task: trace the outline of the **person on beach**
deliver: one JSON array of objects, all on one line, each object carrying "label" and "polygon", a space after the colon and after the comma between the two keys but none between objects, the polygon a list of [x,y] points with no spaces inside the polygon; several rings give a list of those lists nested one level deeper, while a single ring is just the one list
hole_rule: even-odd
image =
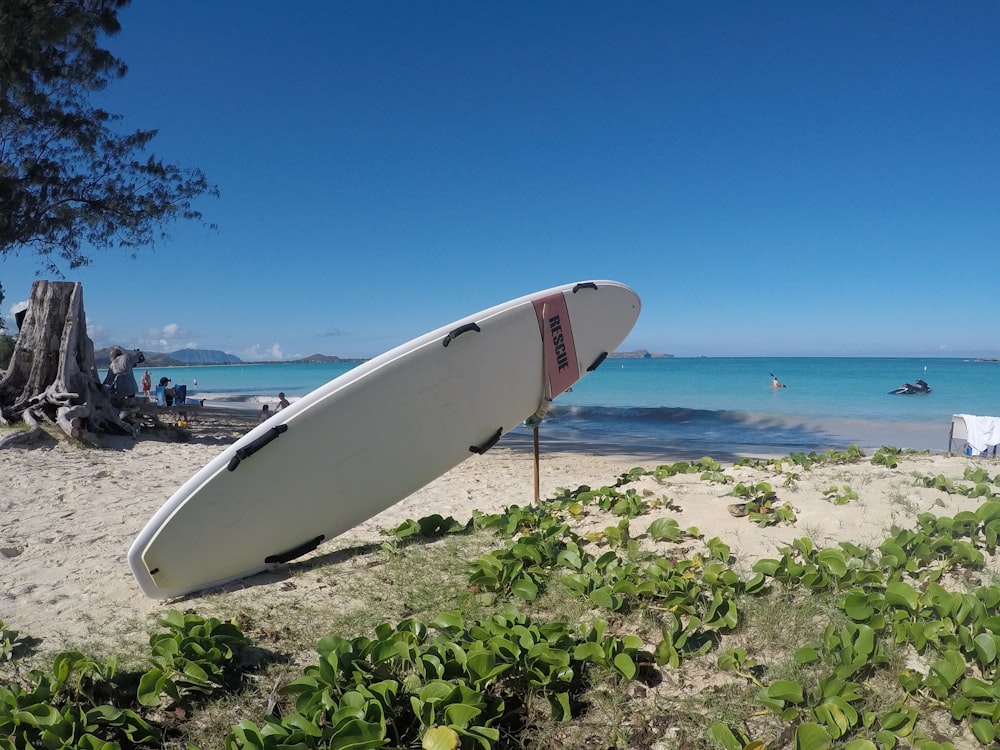
[{"label": "person on beach", "polygon": [[288,407],[290,403],[285,396],[284,392],[279,392],[278,396],[279,400],[276,410],[276,412]]},{"label": "person on beach", "polygon": [[786,388],[786,386],[779,381],[773,373],[771,373],[772,381],[771,385],[772,389]]},{"label": "person on beach", "polygon": [[269,405],[265,403],[262,408],[259,414],[259,422],[263,422],[267,420],[271,415]]},{"label": "person on beach", "polygon": [[133,372],[133,368],[145,360],[144,354],[138,348],[127,353],[119,347],[115,346],[109,351],[110,359],[109,368],[103,383],[110,391],[120,397],[127,398],[135,397],[139,389]]},{"label": "person on beach", "polygon": [[147,401],[150,397],[151,385],[151,375],[147,368],[144,373],[141,379],[141,383],[143,395]]}]

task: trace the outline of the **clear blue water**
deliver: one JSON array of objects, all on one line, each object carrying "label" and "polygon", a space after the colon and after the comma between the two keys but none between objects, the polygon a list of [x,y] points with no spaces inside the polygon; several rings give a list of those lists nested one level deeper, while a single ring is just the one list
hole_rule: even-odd
[{"label": "clear blue water", "polygon": [[[610,359],[575,385],[572,391],[558,397],[540,432],[542,440],[560,447],[684,456],[782,455],[789,452],[841,448],[853,443],[869,450],[883,445],[939,451],[946,450],[952,413],[1000,416],[1000,362],[953,359],[835,358],[674,358],[639,360]],[[255,409],[262,400],[274,403],[280,390],[293,400],[351,369],[356,363],[328,364],[266,364],[161,368],[153,371],[153,382],[165,375],[175,384],[187,384],[189,397]],[[912,383],[920,377],[930,384],[931,394],[896,396],[887,393],[906,381]],[[503,439],[509,444],[525,443],[531,433],[520,426]],[[788,388],[775,390],[770,387],[772,371]]]}]

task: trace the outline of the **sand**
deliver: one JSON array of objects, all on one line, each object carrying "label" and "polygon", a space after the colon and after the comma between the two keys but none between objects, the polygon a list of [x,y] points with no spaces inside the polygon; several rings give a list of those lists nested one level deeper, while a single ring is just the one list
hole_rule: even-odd
[{"label": "sand", "polygon": [[[155,618],[174,606],[201,612],[198,594],[177,602],[145,599],[131,575],[125,557],[130,543],[150,517],[180,484],[257,421],[249,415],[205,410],[192,425],[193,438],[185,443],[115,437],[105,449],[85,449],[61,441],[30,449],[15,448],[0,452],[0,618],[9,627],[41,640],[45,649],[58,649],[133,630],[139,639],[145,639]],[[702,481],[697,474],[673,476],[660,484],[648,476],[631,485],[651,499],[669,497],[672,506],[632,520],[633,535],[664,514],[674,517],[682,528],[696,527],[706,538],[719,537],[729,545],[744,570],[760,557],[771,557],[797,537],[808,537],[821,546],[846,540],[863,545],[877,545],[892,526],[912,526],[916,515],[927,510],[943,515],[977,507],[979,501],[918,486],[920,477],[939,474],[961,481],[965,467],[981,463],[996,471],[996,463],[962,456],[918,455],[904,457],[897,468],[875,467],[867,460],[847,465],[826,465],[799,471],[793,487],[767,469],[728,466],[726,472],[744,483],[772,481],[780,502],[790,502],[798,518],[794,524],[761,528],[728,512],[731,486]],[[533,497],[533,460],[530,452],[501,445],[482,456],[474,456],[403,501],[300,560],[210,593],[236,606],[242,601],[269,602],[276,608],[310,594],[311,587],[322,587],[323,567],[338,564],[330,550],[385,541],[379,530],[434,513],[464,522],[474,511],[497,512],[512,504],[528,505]],[[610,484],[625,470],[674,463],[671,456],[596,455],[563,451],[542,453],[540,485],[542,497],[551,497],[557,488]],[[851,488],[860,496],[845,505],[834,505],[825,494],[833,486]],[[590,520],[601,528],[615,521]],[[295,586],[283,584],[294,573]]]}]

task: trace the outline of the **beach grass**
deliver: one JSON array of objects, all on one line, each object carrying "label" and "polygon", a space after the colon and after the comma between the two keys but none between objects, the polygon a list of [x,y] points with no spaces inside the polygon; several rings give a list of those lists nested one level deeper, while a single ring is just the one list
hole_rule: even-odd
[{"label": "beach grass", "polygon": [[[1000,673],[1000,627],[991,614],[1000,601],[994,557],[1000,524],[1000,480],[957,472],[943,478],[907,467],[919,457],[899,456],[900,469],[834,454],[809,461],[760,462],[750,467],[663,466],[608,476],[604,487],[562,489],[534,506],[509,506],[431,535],[415,534],[413,523],[390,528],[378,540],[334,542],[314,557],[248,584],[184,599],[149,614],[112,618],[95,610],[85,629],[39,642],[9,619],[0,628],[0,683],[6,691],[29,690],[42,674],[54,674],[62,653],[77,652],[98,664],[117,661],[116,705],[164,730],[152,747],[249,748],[250,727],[295,725],[300,693],[288,690],[323,662],[322,645],[330,636],[379,642],[397,637],[402,626],[459,644],[460,631],[498,622],[527,639],[532,628],[560,626],[565,637],[552,659],[569,659],[575,673],[564,685],[552,674],[524,683],[507,676],[484,684],[483,695],[504,701],[510,712],[489,719],[497,734],[459,734],[463,747],[530,748],[733,748],[988,748],[998,733],[983,693]],[[126,701],[156,661],[147,638],[163,636],[166,617],[193,631],[205,618],[236,627],[243,639],[216,685],[172,698],[168,690],[152,706]],[[715,498],[723,503],[735,484],[756,487],[766,480],[802,517],[775,525],[753,524],[751,517],[729,521],[743,530],[738,554],[706,527],[660,523]],[[845,519],[880,511],[894,524],[878,536],[871,525],[858,525],[871,539],[826,543],[831,528],[820,520],[843,511]],[[383,681],[397,678],[411,697],[428,676],[413,663],[387,661],[373,673]],[[831,485],[853,487],[859,496],[838,507],[822,495]],[[52,706],[87,705],[81,691],[56,691]],[[751,533],[777,534],[780,541],[764,556],[751,540]],[[617,661],[581,647],[598,628],[605,654],[626,654]],[[421,747],[420,730],[399,745]],[[361,686],[359,673],[344,672],[351,686]],[[793,469],[798,481],[782,482]],[[810,516],[808,496],[819,511]]]}]

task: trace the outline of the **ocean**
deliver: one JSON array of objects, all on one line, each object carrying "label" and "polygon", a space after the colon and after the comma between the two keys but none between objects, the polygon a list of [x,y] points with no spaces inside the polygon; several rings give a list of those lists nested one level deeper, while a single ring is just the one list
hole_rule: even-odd
[{"label": "ocean", "polygon": [[[853,444],[869,452],[882,446],[945,452],[952,413],[1000,416],[1000,362],[941,358],[714,358],[610,359],[556,399],[540,430],[540,442],[564,450],[609,451],[676,458],[711,456],[721,461],[743,455],[768,456],[843,448]],[[161,368],[152,371],[154,387],[159,377],[169,377],[173,384],[186,384],[189,398],[206,399],[206,406],[235,406],[256,410],[264,402],[275,404],[280,391],[293,401],[352,368],[358,363],[306,364],[283,363]],[[890,395],[892,388],[923,378],[933,390],[930,394]],[[520,425],[504,436],[500,445],[530,446],[531,431]],[[771,372],[788,387],[771,389]]]}]

